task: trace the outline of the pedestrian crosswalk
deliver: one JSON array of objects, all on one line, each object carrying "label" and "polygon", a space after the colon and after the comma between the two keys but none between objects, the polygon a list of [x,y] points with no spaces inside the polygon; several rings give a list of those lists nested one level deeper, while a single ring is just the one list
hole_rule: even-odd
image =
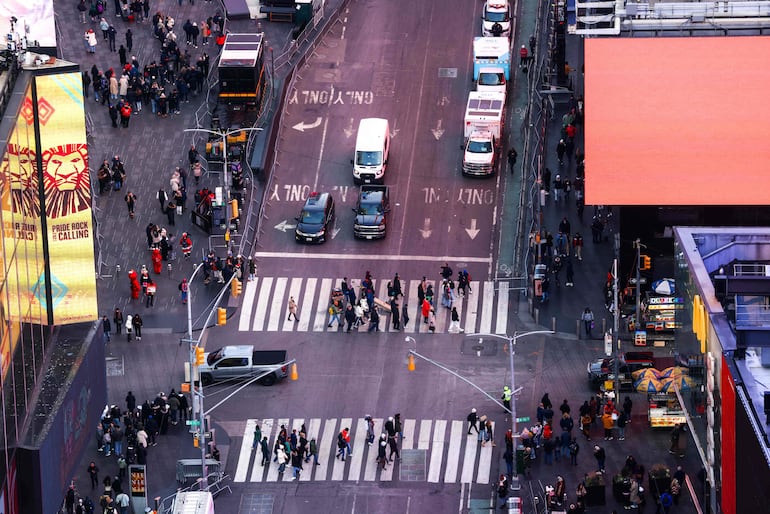
[{"label": "pedestrian crosswalk", "polygon": [[[337,323],[329,329],[330,316],[328,312],[332,291],[341,286],[342,278],[266,277],[258,277],[246,283],[238,324],[239,331],[296,332],[311,332],[338,331]],[[457,307],[461,329],[468,333],[486,333],[505,334],[507,329],[509,302],[515,299],[511,294],[512,289],[508,281],[471,281],[468,295],[456,294],[453,306]],[[401,331],[408,333],[427,332],[429,327],[421,320],[418,292],[419,280],[402,280],[402,291],[408,307],[409,321]],[[440,303],[441,283],[436,281],[427,281],[433,285],[436,296],[434,301],[437,332],[447,332],[450,327],[450,310]],[[377,298],[387,300],[387,286],[389,279],[373,280]],[[298,321],[288,321],[288,303],[291,296],[298,304]],[[394,331],[389,312],[382,312],[379,327],[381,331]],[[353,287],[358,287],[357,280]]]},{"label": "pedestrian crosswalk", "polygon": [[[233,478],[234,482],[290,482],[293,475],[291,467],[288,463],[284,473],[279,473],[278,463],[273,462],[273,449],[281,426],[286,427],[288,433],[305,425],[308,441],[315,438],[318,445],[318,465],[314,465],[313,459],[303,465],[299,481],[342,481],[353,482],[394,481],[399,479],[400,461],[389,462],[384,470],[379,469],[377,462],[377,444],[370,446],[366,443],[367,421],[363,418],[320,419],[285,419],[250,419],[246,421],[236,469]],[[403,450],[425,450],[425,481],[432,483],[470,483],[489,484],[490,480],[494,448],[491,443],[480,444],[476,432],[467,435],[467,423],[459,420],[405,419],[403,423],[403,438],[398,445],[403,456]],[[346,427],[350,428],[352,454],[345,461],[335,458],[337,450],[337,434]],[[258,424],[263,437],[267,437],[270,459],[266,466],[262,466],[262,454],[259,444],[254,445],[254,431]],[[384,419],[375,417],[375,434],[383,430]]]}]

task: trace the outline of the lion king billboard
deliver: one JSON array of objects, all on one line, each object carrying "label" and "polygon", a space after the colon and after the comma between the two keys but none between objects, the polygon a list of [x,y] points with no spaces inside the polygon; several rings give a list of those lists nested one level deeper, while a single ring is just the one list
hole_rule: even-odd
[{"label": "lion king billboard", "polygon": [[69,324],[95,320],[97,315],[91,199],[81,74],[75,71],[35,76],[29,84],[15,127],[7,144],[0,175],[2,216],[7,272],[5,278],[9,304],[5,310],[11,320],[47,325]]}]

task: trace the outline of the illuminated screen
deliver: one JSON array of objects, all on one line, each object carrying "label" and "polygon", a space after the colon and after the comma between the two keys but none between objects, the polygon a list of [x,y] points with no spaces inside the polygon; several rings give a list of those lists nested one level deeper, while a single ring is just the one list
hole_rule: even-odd
[{"label": "illuminated screen", "polygon": [[770,37],[673,37],[669,38],[598,38],[585,40],[585,199],[587,204],[632,205],[770,205],[770,175],[767,170],[770,154],[770,102],[766,101],[770,77]]},{"label": "illuminated screen", "polygon": [[[35,294],[39,291],[38,280],[44,273],[44,261],[38,190],[37,150],[34,135],[34,114],[31,83],[26,89],[16,123],[10,135],[0,167],[0,215],[2,219],[4,264],[0,278],[2,290],[0,297],[0,319],[2,326],[1,370],[4,378],[18,338],[18,323],[22,321],[39,324],[47,324],[47,316]],[[6,319],[13,322],[8,330]]]},{"label": "illuminated screen", "polygon": [[[54,17],[53,0],[1,0],[0,5],[0,27],[4,49],[8,33],[11,33],[11,17],[15,17],[18,21],[14,25],[13,31],[17,36],[13,38],[19,41],[25,32],[25,26],[29,28],[27,38],[29,46],[56,47],[56,38]],[[74,12],[77,2],[73,2],[71,6]]]},{"label": "illuminated screen", "polygon": [[91,321],[98,317],[96,295],[91,201],[81,73],[73,72],[36,77],[39,131],[42,150],[40,154],[45,202],[52,304],[46,306],[53,311],[53,323],[57,325]]}]

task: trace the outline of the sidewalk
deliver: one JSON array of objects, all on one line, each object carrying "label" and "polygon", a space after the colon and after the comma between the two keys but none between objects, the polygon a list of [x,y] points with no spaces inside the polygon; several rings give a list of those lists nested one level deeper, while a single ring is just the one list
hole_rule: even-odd
[{"label": "sidewalk", "polygon": [[[96,219],[98,293],[100,313],[111,320],[114,309],[119,306],[125,315],[140,313],[144,321],[142,340],[127,343],[124,336],[116,336],[114,325],[112,341],[106,346],[109,402],[125,409],[124,398],[128,390],[133,390],[139,404],[173,388],[179,390],[180,365],[188,346],[178,344],[186,329],[186,307],[181,303],[177,286],[183,277],[189,276],[194,261],[199,263],[212,242],[204,231],[192,225],[188,211],[176,218],[173,227],[161,210],[155,194],[161,188],[170,194],[169,180],[174,167],[188,167],[187,151],[192,143],[204,155],[206,137],[183,132],[187,128],[209,128],[208,110],[216,105],[216,96],[191,95],[189,103],[181,103],[181,114],[161,118],[153,115],[149,105],[132,115],[129,128],[113,128],[106,107],[94,101],[93,84],[85,101],[92,183],[97,184],[96,171],[103,160],[119,155],[125,165],[127,177],[123,189],[98,195],[98,186],[93,201]],[[96,22],[81,23],[73,4],[57,4],[57,22],[60,57],[79,63],[82,71],[90,73],[93,64],[102,72],[108,69],[121,70],[118,52],[110,52]],[[154,307],[146,308],[142,299],[131,301],[127,271],[145,266],[153,270],[144,232],[150,222],[167,228],[177,242],[182,232],[188,232],[193,240],[193,259],[181,261],[181,250],[176,248],[178,259],[169,263],[164,262],[161,275],[151,273],[158,286]],[[175,465],[177,458],[200,457],[185,426],[180,424],[171,428],[148,453],[148,489],[150,498],[167,496],[176,490]],[[182,52],[190,51],[192,64],[205,52],[210,56],[211,80],[216,81],[216,59],[220,50],[214,43],[214,30],[209,45],[186,46],[182,27],[188,19],[201,25],[202,21],[224,11],[219,2],[183,2],[162,0],[153,5],[149,16],[158,11],[174,17],[178,44]],[[136,56],[141,68],[153,61],[160,62],[161,43],[153,36],[151,22],[127,23],[115,14],[113,4],[109,2],[103,17],[117,29],[116,46],[126,45],[125,32],[130,28],[133,34],[133,48],[126,57]],[[79,492],[89,495],[96,503],[101,490],[90,491],[86,467],[93,459],[100,469],[99,478],[118,475],[117,459],[98,453],[93,439],[77,468],[74,480]],[[208,288],[191,287],[194,325],[200,326],[210,307],[209,302],[220,290],[214,284]],[[288,41],[293,24],[261,22],[268,44],[274,45],[277,54]],[[83,32],[92,27],[99,36],[95,55],[86,53],[82,45]],[[226,30],[233,32],[256,32],[256,20],[239,20],[226,23]],[[129,219],[124,197],[129,190],[137,196],[134,219]],[[199,187],[213,188],[221,183],[219,176],[204,174]],[[223,431],[219,431],[217,444],[225,460],[228,443]],[[187,208],[191,208],[196,187],[189,177]]]}]

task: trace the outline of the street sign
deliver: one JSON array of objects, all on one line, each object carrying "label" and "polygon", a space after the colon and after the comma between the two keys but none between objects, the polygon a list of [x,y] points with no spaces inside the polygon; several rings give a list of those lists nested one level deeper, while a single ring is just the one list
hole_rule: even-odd
[{"label": "street sign", "polygon": [[519,423],[525,423],[530,421],[530,417],[519,417],[521,418],[516,418],[516,422]]},{"label": "street sign", "polygon": [[[643,285],[647,284],[647,278],[643,277],[641,277],[639,281],[640,286],[641,285]],[[637,283],[636,278],[632,278],[628,281],[631,285],[635,285]]]},{"label": "street sign", "polygon": [[187,420],[186,423],[187,426],[200,426],[200,420]]}]

